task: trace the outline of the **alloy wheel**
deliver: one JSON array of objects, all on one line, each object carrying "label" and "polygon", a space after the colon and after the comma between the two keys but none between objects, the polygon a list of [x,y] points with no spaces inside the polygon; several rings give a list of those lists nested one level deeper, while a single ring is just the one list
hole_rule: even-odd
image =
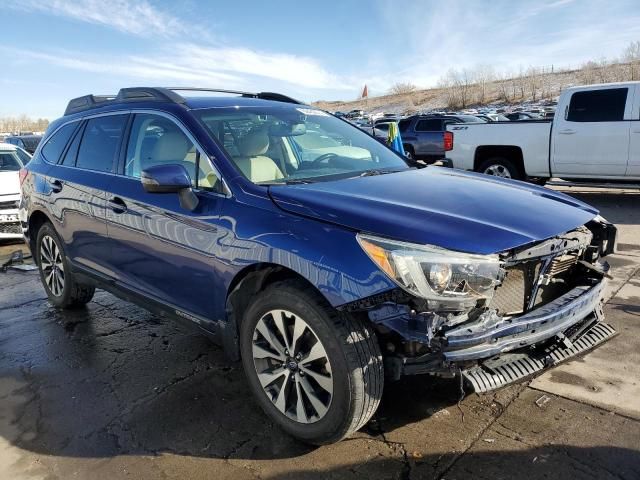
[{"label": "alloy wheel", "polygon": [[271,310],[261,317],[255,326],[252,343],[253,363],[260,383],[265,393],[278,410],[292,420],[303,424],[313,423],[324,417],[329,409],[333,395],[333,379],[330,362],[324,346],[310,326],[302,318],[286,310]]},{"label": "alloy wheel", "polygon": [[42,269],[45,282],[50,291],[54,296],[58,297],[63,294],[65,277],[64,268],[61,252],[53,238],[46,234],[42,239],[40,249],[40,264]]},{"label": "alloy wheel", "polygon": [[510,171],[504,166],[499,164],[495,164],[489,166],[485,169],[483,173],[500,177],[505,178],[512,178]]}]

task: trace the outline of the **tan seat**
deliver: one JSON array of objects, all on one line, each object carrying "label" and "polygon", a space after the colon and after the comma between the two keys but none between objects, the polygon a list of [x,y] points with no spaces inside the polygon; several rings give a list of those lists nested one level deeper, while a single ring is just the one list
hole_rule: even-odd
[{"label": "tan seat", "polygon": [[284,178],[283,173],[277,165],[271,158],[264,155],[267,151],[269,147],[269,138],[266,132],[262,130],[256,130],[248,133],[239,141],[238,148],[241,156],[234,159],[235,162],[247,178],[254,182],[260,182],[271,181]]},{"label": "tan seat", "polygon": [[151,157],[146,160],[148,166],[160,164],[171,164],[171,163],[184,165],[186,155],[193,145],[182,132],[176,131],[168,131],[158,138],[153,148]]}]

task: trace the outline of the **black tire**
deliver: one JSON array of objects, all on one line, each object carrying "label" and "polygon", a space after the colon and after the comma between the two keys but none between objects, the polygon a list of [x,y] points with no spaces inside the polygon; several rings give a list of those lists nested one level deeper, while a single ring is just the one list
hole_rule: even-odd
[{"label": "black tire", "polygon": [[[36,242],[36,259],[38,264],[41,280],[48,297],[50,303],[59,308],[69,309],[83,305],[89,302],[92,298],[95,292],[95,287],[78,283],[72,272],[64,250],[63,244],[55,230],[51,224],[47,222],[41,226],[37,233]],[[51,273],[51,269],[44,270],[47,262],[43,260],[43,248],[46,252],[48,242],[53,242],[59,253],[62,274],[61,286],[50,286],[47,281],[47,277]]]},{"label": "black tire", "polygon": [[545,186],[546,184],[550,179],[545,177],[541,178],[536,178],[532,180],[529,181],[531,181],[535,184],[541,186]]},{"label": "black tire", "polygon": [[405,151],[405,155],[408,159],[413,160],[417,160],[415,156],[415,152],[412,146],[410,145],[406,145],[406,143],[403,147]]},{"label": "black tire", "polygon": [[[341,313],[330,307],[320,295],[313,292],[302,281],[286,280],[271,285],[258,295],[246,311],[240,329],[240,343],[243,366],[251,389],[257,401],[267,415],[287,433],[304,442],[317,445],[334,443],[346,437],[366,424],[378,408],[382,395],[384,380],[384,373],[382,357],[375,333],[359,319],[349,314]],[[258,375],[253,353],[254,336],[259,339],[256,328],[257,324],[273,310],[286,310],[303,319],[321,343],[331,366],[331,375],[333,379],[333,391],[328,409],[324,415],[312,423],[302,423],[291,418],[277,408],[261,384]],[[286,370],[284,362],[281,368]]]},{"label": "black tire", "polygon": [[[513,161],[503,157],[493,157],[482,162],[479,167],[478,172],[498,176],[504,178],[510,178],[516,180],[522,180],[525,176]],[[505,175],[501,175],[497,173],[491,173],[493,172],[505,172]]]}]

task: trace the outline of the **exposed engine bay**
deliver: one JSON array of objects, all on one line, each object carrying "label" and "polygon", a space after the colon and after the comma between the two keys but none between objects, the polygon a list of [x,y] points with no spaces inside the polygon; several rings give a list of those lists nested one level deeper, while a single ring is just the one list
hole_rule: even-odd
[{"label": "exposed engine bay", "polygon": [[[529,376],[544,368],[591,348],[614,335],[616,330],[603,323],[601,303],[610,267],[602,258],[615,250],[616,229],[599,216],[585,225],[547,240],[501,253],[488,261],[455,265],[447,271],[447,265],[432,263],[425,274],[430,290],[436,290],[440,280],[447,285],[428,298],[422,298],[403,288],[395,290],[385,298],[371,298],[348,306],[349,311],[365,313],[376,328],[381,339],[387,377],[397,379],[404,375],[425,373],[444,376],[462,375],[475,391],[488,391]],[[398,277],[402,274],[403,262],[396,257],[390,258],[391,267]],[[415,267],[408,262],[407,272]]]}]

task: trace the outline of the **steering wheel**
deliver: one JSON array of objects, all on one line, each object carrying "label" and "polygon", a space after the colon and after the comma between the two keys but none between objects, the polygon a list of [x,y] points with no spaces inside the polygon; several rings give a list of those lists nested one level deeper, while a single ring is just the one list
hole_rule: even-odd
[{"label": "steering wheel", "polygon": [[334,153],[328,153],[321,155],[312,161],[313,166],[320,164],[321,163],[328,162],[330,159],[338,157],[338,155]]}]

